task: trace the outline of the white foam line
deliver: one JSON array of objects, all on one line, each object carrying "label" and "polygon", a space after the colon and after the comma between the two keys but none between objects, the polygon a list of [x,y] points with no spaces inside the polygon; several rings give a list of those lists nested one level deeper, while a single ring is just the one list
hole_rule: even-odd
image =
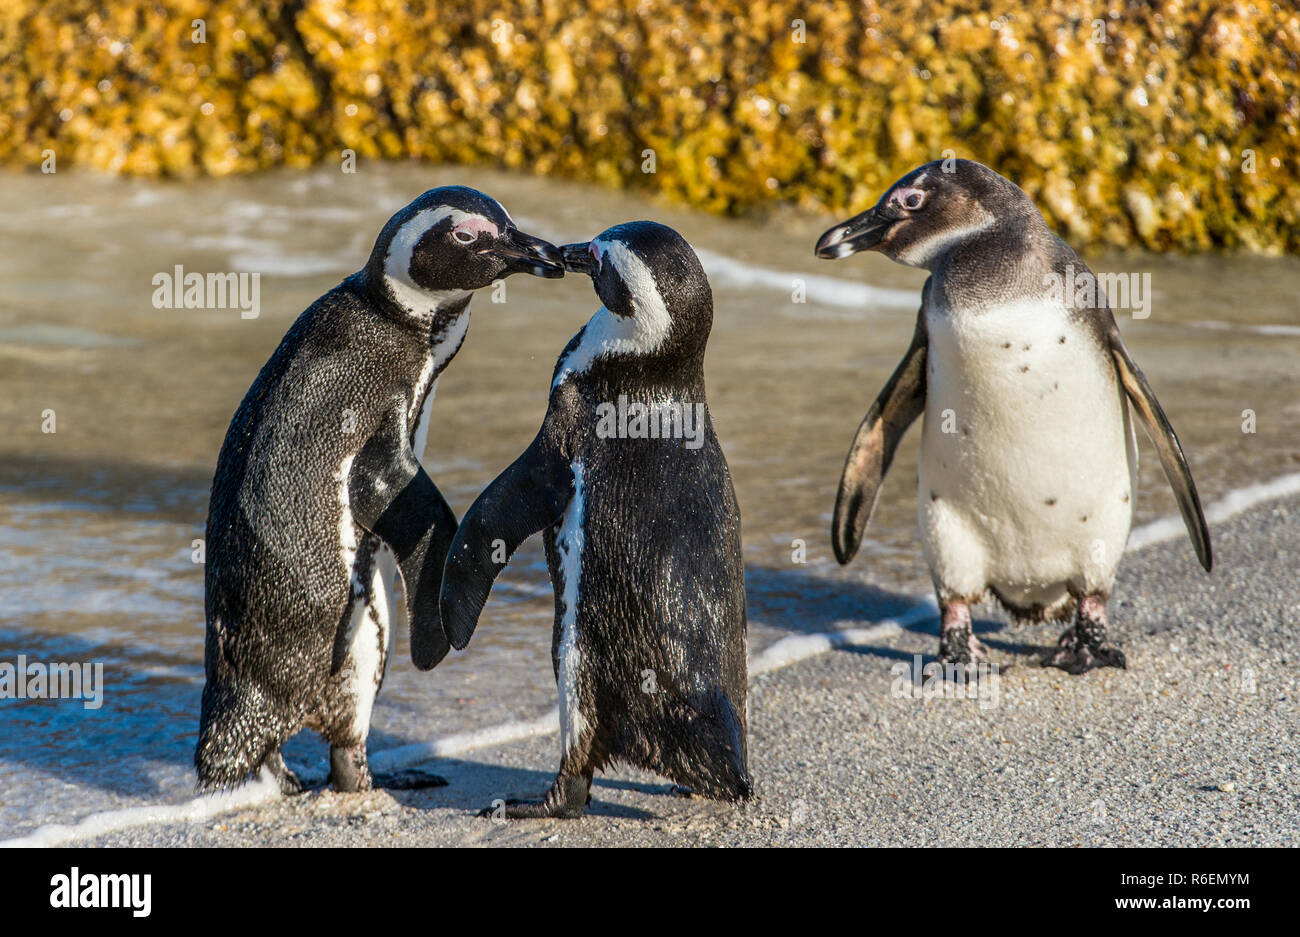
[{"label": "white foam line", "polygon": [[[279,789],[266,772],[256,781],[231,793],[201,797],[180,805],[152,805],[94,814],[71,826],[59,824],[44,825],[25,837],[0,841],[0,848],[53,846],[76,839],[96,836],[132,827],[157,823],[193,822],[279,798]],[[901,629],[936,615],[935,599],[927,596],[898,616],[866,628],[834,630],[823,633],[787,636],[771,644],[749,662],[750,678],[764,675],[841,647],[856,646],[897,634]],[[558,708],[537,719],[508,723],[378,752],[371,759],[372,767],[380,771],[398,771],[432,759],[453,757],[481,749],[558,732]],[[1300,472],[1232,491],[1205,509],[1207,523],[1220,523],[1267,500],[1300,494]],[[1131,532],[1127,550],[1137,550],[1184,535],[1180,515],[1163,517]]]},{"label": "white foam line", "polygon": [[416,743],[378,752],[370,759],[372,768],[375,772],[387,772],[401,770],[433,759],[454,757],[477,750],[555,733],[559,727],[558,709],[553,709],[545,715],[529,721],[517,721],[448,736],[425,743]]},{"label": "white foam line", "polygon": [[840,647],[857,646],[899,633],[904,627],[926,620],[937,615],[937,605],[932,597],[917,598],[917,604],[895,618],[885,620],[867,628],[847,628],[812,634],[791,635],[774,642],[749,662],[749,674],[751,678],[775,671]]},{"label": "white foam line", "polygon": [[791,294],[797,282],[802,282],[806,299],[815,304],[849,307],[860,310],[882,307],[916,310],[920,303],[919,290],[902,290],[875,286],[828,276],[781,271],[751,264],[703,249],[695,248],[708,277],[715,286],[720,284],[741,288],[763,287],[782,291]]},{"label": "white foam line", "polygon": [[1239,331],[1250,332],[1263,335],[1284,336],[1300,336],[1300,325],[1232,323],[1214,320],[1201,320],[1187,323],[1189,327],[1206,330],[1221,331]]},{"label": "white foam line", "polygon": [[230,263],[233,269],[251,271],[279,277],[292,278],[344,273],[356,269],[358,256],[351,252],[331,255],[323,254],[290,254],[274,251],[255,253],[237,252],[230,254]]},{"label": "white foam line", "polygon": [[[1294,473],[1231,491],[1222,498],[1204,509],[1207,524],[1220,523],[1263,502],[1300,493],[1300,473]],[[1131,531],[1127,550],[1139,550],[1153,544],[1175,539],[1184,535],[1185,528],[1180,515],[1170,515],[1151,522]]]},{"label": "white foam line", "polygon": [[73,840],[93,837],[134,827],[161,823],[198,822],[228,812],[274,800],[281,796],[278,785],[267,770],[259,778],[231,792],[200,796],[180,805],[149,805],[93,814],[74,825],[54,824],[45,825],[25,836],[0,842],[0,848],[51,847]]}]

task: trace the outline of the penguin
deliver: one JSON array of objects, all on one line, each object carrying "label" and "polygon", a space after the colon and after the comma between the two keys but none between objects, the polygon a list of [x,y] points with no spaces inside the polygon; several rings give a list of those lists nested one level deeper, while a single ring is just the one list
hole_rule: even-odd
[{"label": "penguin", "polygon": [[484,811],[485,816],[577,818],[584,813],[594,772],[618,760],[656,772],[702,796],[736,802],[753,793],[747,763],[745,594],[739,511],[728,467],[707,412],[703,360],[712,321],[712,294],[699,259],[680,234],[660,224],[644,221],[619,224],[588,242],[561,247],[567,270],[589,275],[602,306],[568,344],[555,366],[544,422],[530,446],[484,490],[467,512],[448,552],[440,603],[447,640],[459,650],[468,644],[495,579],[523,540],[541,530],[555,598],[552,661],[558,689],[562,753],[557,777],[541,802],[510,801]]},{"label": "penguin", "polygon": [[1137,450],[1131,413],[1136,415],[1156,448],[1201,565],[1212,570],[1211,543],[1200,500],[1177,436],[1141,370],[1126,348],[1103,292],[1070,287],[1096,278],[1074,251],[1054,234],[1022,188],[978,162],[951,160],[926,163],[895,182],[872,208],[826,231],[816,244],[815,255],[828,260],[874,249],[897,262],[929,270],[910,347],[864,418],[849,449],[831,522],[834,553],[843,565],[856,553],[898,442],[913,421],[924,412],[918,479],[918,518],[922,543],[941,611],[940,662],[970,664],[987,658],[971,628],[971,606],[990,595],[1019,620],[1071,622],[1043,663],[1077,674],[1102,666],[1125,668],[1125,654],[1107,643],[1107,601],[1130,530],[1136,490]]},{"label": "penguin", "polygon": [[330,781],[339,792],[365,791],[374,785],[365,753],[371,711],[385,673],[394,627],[407,623],[415,666],[431,669],[448,651],[436,609],[442,568],[457,522],[451,509],[420,464],[437,379],[466,338],[471,292],[515,272],[561,278],[563,262],[555,245],[519,231],[500,203],[473,188],[450,186],[429,190],[392,216],[380,233],[365,266],[311,304],[291,326],[235,412],[216,463],[206,527],[205,612],[205,683],[195,761],[201,790],[231,788],[265,766],[288,794],[302,789],[280,755],[281,743],[306,726],[330,742]]}]

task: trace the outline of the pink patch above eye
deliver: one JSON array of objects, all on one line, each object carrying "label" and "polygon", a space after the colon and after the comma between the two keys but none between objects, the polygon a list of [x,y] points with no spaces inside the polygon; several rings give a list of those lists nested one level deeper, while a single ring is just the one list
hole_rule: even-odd
[{"label": "pink patch above eye", "polygon": [[921,190],[913,188],[906,188],[898,190],[895,194],[893,198],[896,203],[906,207],[916,208],[923,203],[925,193]]},{"label": "pink patch above eye", "polygon": [[498,229],[496,225],[485,218],[478,216],[471,216],[460,223],[454,230],[454,235],[463,232],[473,235],[475,238],[481,233],[487,232],[491,237],[497,237]]},{"label": "pink patch above eye", "polygon": [[596,243],[592,242],[589,246],[589,251],[597,264],[598,270],[601,265],[602,261],[600,249]]}]

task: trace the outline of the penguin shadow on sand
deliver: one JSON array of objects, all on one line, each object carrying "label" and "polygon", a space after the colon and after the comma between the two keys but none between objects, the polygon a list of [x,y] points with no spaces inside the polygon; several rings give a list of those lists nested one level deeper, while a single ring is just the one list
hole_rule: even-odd
[{"label": "penguin shadow on sand", "polygon": [[[746,570],[746,592],[751,624],[786,630],[794,634],[814,634],[854,627],[865,628],[903,615],[915,607],[916,599],[912,595],[893,591],[862,581],[818,575],[815,567],[781,569],[748,564]],[[1013,634],[1009,622],[995,615],[985,614],[974,618],[973,630],[988,647],[1007,656],[997,662],[1003,667],[1034,663],[1053,648],[1047,645],[1019,640]],[[912,661],[914,654],[886,644],[864,643],[842,647],[836,651],[890,660]],[[934,615],[903,627],[904,631],[920,635],[940,636],[938,610]],[[922,656],[927,663],[937,658],[932,652]],[[761,653],[760,647],[752,650]]]},{"label": "penguin shadow on sand", "polygon": [[[446,780],[447,784],[414,788],[386,786],[377,781],[376,785],[403,806],[430,811],[445,809],[473,815],[497,801],[526,797],[547,786],[553,778],[553,772],[463,758],[450,758],[430,761],[419,765],[417,770],[434,774]],[[592,784],[592,798],[585,811],[586,815],[624,819],[657,819],[659,814],[601,798],[600,791],[626,791],[649,797],[674,797],[676,788],[669,781],[645,781],[597,775]],[[311,733],[303,731],[285,744],[283,750],[286,761],[304,783],[307,791],[316,794],[334,791],[327,779],[329,746]],[[369,737],[372,754],[411,744],[417,740],[373,729]]]},{"label": "penguin shadow on sand", "polygon": [[[446,759],[421,766],[446,778],[449,783],[445,786],[416,790],[386,789],[390,796],[404,806],[433,812],[444,808],[469,817],[480,815],[480,822],[491,823],[491,818],[482,816],[485,807],[499,806],[510,800],[534,796],[538,790],[545,790],[554,778],[554,770],[536,770],[509,764],[490,763],[471,759]],[[652,820],[661,818],[655,807],[680,801],[674,794],[674,787],[668,780],[644,781],[598,774],[592,781],[591,798],[584,811],[585,816],[637,820]],[[647,809],[618,802],[602,795],[614,791],[634,793],[646,798]],[[626,768],[618,765],[613,770],[622,773]]]},{"label": "penguin shadow on sand", "polygon": [[[851,627],[866,627],[899,616],[916,607],[915,597],[865,582],[819,575],[814,568],[781,569],[747,563],[745,577],[751,629],[757,627],[797,634],[814,634]],[[450,809],[475,813],[493,801],[528,796],[545,787],[553,776],[546,771],[466,759],[451,759],[424,766],[448,778],[449,786],[420,791],[389,791],[398,802],[421,809]],[[597,775],[593,781],[587,816],[648,820],[660,819],[676,805],[705,805],[707,800],[678,798],[675,786],[663,779],[639,780],[647,773],[633,769],[637,778],[625,777],[626,767],[616,769],[621,776]],[[1008,623],[988,616],[975,619],[975,630],[988,646],[1012,656],[1046,652],[1047,648],[1023,644],[1007,637],[993,638],[1008,631]],[[837,650],[887,661],[913,661],[913,653],[881,643],[862,643]],[[940,626],[936,615],[904,627],[905,631],[937,639]],[[644,798],[644,809],[603,798],[602,792],[629,792]],[[761,653],[770,640],[751,648],[753,654]],[[1023,660],[1002,661],[1003,668]],[[935,655],[924,654],[927,664]]]},{"label": "penguin shadow on sand", "polygon": [[[1057,647],[1056,634],[1060,626],[1060,622],[1041,622],[1027,621],[1014,624],[986,615],[978,618],[972,616],[973,630],[977,638],[991,651],[999,652],[999,656],[992,660],[1004,671],[1014,666],[1040,667],[1045,659],[1050,657]],[[939,636],[940,632],[937,619],[926,623],[925,633]],[[926,654],[927,659],[939,660],[938,656]],[[990,633],[998,634],[998,638],[990,638]],[[1025,637],[1017,637],[1017,631]],[[1023,634],[1028,629],[1031,633]],[[1040,636],[1045,640],[1039,641]]]},{"label": "penguin shadow on sand", "polygon": [[[446,758],[423,763],[416,770],[432,772],[446,780],[446,785],[412,788],[383,787],[393,799],[404,806],[425,810],[449,809],[461,813],[483,816],[485,806],[529,796],[546,787],[553,778],[553,771],[532,769],[512,764],[491,763],[470,758]],[[656,812],[611,801],[600,796],[600,791],[621,791],[658,799],[655,803],[686,802],[695,798],[682,797],[676,785],[642,770],[621,765],[613,769],[620,772],[633,771],[638,778],[616,777],[597,775],[592,782],[591,799],[584,813],[589,816],[646,820],[661,818]],[[301,733],[285,746],[286,759],[304,781],[310,781],[309,790],[315,792],[332,790],[326,779],[329,747],[309,733]],[[414,740],[372,730],[373,753],[410,744]],[[551,737],[542,741],[543,748],[555,739]]]}]

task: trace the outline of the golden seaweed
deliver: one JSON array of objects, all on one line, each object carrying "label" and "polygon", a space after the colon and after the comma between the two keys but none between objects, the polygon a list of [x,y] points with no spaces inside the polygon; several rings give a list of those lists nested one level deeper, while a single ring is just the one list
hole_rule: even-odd
[{"label": "golden seaweed", "polygon": [[341,160],[346,149],[363,158],[485,164],[654,192],[710,211],[737,214],[779,201],[840,216],[862,209],[892,180],[918,163],[950,155],[979,159],[1018,181],[1073,244],[1195,250],[1233,248],[1269,253],[1300,250],[1300,16],[1292,4],[1246,0],[1003,0],[995,17],[980,3],[955,0],[868,0],[854,3],[728,0],[671,4],[644,0],[463,0],[453,3],[422,0],[118,0],[5,0],[0,3],[0,160],[12,167],[38,167],[49,149],[63,166],[181,178]]}]

